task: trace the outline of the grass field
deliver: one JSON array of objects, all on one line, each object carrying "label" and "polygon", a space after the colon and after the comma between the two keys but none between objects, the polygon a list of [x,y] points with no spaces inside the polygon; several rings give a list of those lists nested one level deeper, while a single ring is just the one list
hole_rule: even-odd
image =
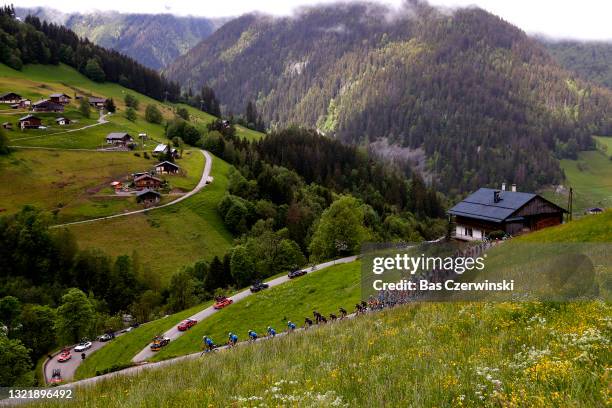
[{"label": "grass field", "polygon": [[608,137],[596,136],[594,138],[598,147],[598,149],[604,152],[608,157],[612,157],[612,137]]},{"label": "grass field", "polygon": [[210,303],[199,305],[175,314],[143,324],[136,329],[128,333],[121,335],[105,346],[93,353],[89,354],[87,358],[78,368],[74,379],[80,379],[95,376],[97,371],[111,368],[116,365],[126,365],[131,363],[131,359],[140,351],[150,343],[153,337],[163,333],[179,323],[181,321],[202,309],[208,307]]},{"label": "grass field", "polygon": [[350,311],[360,299],[360,262],[340,265],[298,278],[294,281],[257,293],[217,313],[195,326],[182,336],[156,354],[154,360],[160,360],[175,356],[196,352],[200,349],[202,336],[207,335],[211,337],[219,344],[225,344],[230,331],[236,333],[241,340],[247,339],[247,330],[253,330],[264,336],[268,325],[279,331],[285,331],[288,319],[301,326],[305,317],[313,318],[312,313],[314,309],[323,314],[337,313],[340,306]]},{"label": "grass field", "polygon": [[[150,169],[158,161],[145,159],[128,152],[83,152],[55,150],[17,149],[11,155],[0,157],[0,196],[2,196],[1,207],[9,213],[18,211],[22,206],[29,204],[53,212],[56,217],[55,222],[60,223],[110,215],[124,211],[141,208],[136,202],[134,197],[116,197],[109,186],[110,182],[116,180],[125,180],[131,173]],[[198,151],[189,151],[178,162],[187,172],[187,176],[162,176],[169,180],[171,185],[186,190],[194,188],[201,176],[204,164],[204,158]]]},{"label": "grass field", "polygon": [[161,277],[162,283],[166,283],[169,279],[180,267],[202,259],[212,259],[215,255],[223,256],[232,243],[232,237],[217,212],[217,205],[225,194],[227,186],[227,174],[230,166],[219,158],[214,158],[211,174],[214,178],[214,182],[192,197],[173,206],[159,209],[142,214],[137,214],[93,223],[69,226],[70,230],[74,233],[81,248],[98,248],[113,256],[132,253],[136,249],[143,262]]},{"label": "grass field", "polygon": [[[612,146],[606,151],[599,150],[580,152],[578,160],[561,159],[561,166],[565,173],[567,180],[565,184],[568,187],[572,187],[574,192],[573,209],[574,216],[581,216],[587,208],[598,207],[607,208],[612,207],[612,160],[609,158],[612,153]],[[545,197],[567,208],[568,200],[567,190],[560,194],[549,190],[542,193]],[[608,143],[612,145],[611,138],[600,138],[601,144]]]},{"label": "grass field", "polygon": [[[608,377],[610,330],[607,323],[612,310],[609,305],[599,302],[550,305],[535,303],[493,304],[430,304],[406,306],[248,346],[129,377],[115,377],[78,390],[75,402],[84,407],[129,407],[152,406],[177,407],[228,406],[242,407],[267,406],[409,406],[422,407],[471,406],[534,407],[605,406],[609,396]],[[49,401],[37,406],[64,406],[62,402]]]}]

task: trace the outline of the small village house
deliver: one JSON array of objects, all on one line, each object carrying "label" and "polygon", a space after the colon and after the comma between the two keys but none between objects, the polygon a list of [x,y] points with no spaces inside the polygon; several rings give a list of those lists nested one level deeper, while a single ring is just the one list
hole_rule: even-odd
[{"label": "small village house", "polygon": [[71,97],[63,93],[57,93],[50,95],[50,98],[49,98],[51,102],[63,105],[66,105],[70,103],[71,99]]},{"label": "small village house", "polygon": [[176,149],[172,148],[171,149],[169,145],[163,144],[158,144],[155,148],[152,153],[155,156],[166,155],[170,149],[172,156],[172,157],[177,158],[179,157],[178,151]]},{"label": "small village house", "polygon": [[31,104],[31,100],[29,99],[22,99],[17,103],[15,103],[11,105],[11,108],[14,109],[26,109],[30,108]]},{"label": "small village house", "polygon": [[148,207],[159,203],[161,198],[161,194],[156,191],[149,189],[145,189],[137,193],[137,202],[143,204]]},{"label": "small village house", "polygon": [[95,97],[92,97],[88,98],[89,105],[93,107],[93,108],[100,109],[104,108],[106,102],[106,98]]},{"label": "small village house", "polygon": [[155,166],[155,170],[157,174],[178,174],[180,170],[179,166],[173,163],[168,161],[165,161],[160,163]]},{"label": "small village house", "polygon": [[12,124],[9,122],[6,122],[2,123],[2,128],[7,130],[11,130],[12,128]]},{"label": "small village house", "polygon": [[32,104],[32,111],[37,112],[63,112],[65,107],[61,104],[56,103],[49,100],[42,100]]},{"label": "small village house", "polygon": [[0,96],[0,103],[9,104],[14,104],[19,103],[20,99],[21,101],[21,97],[20,95],[13,92],[9,92],[1,95]]},{"label": "small village house", "polygon": [[135,187],[139,190],[146,189],[158,189],[161,185],[163,181],[160,179],[147,173],[134,178],[134,183]]},{"label": "small village house", "polygon": [[133,138],[127,133],[123,132],[112,132],[114,133],[109,133],[106,138],[106,142],[107,144],[111,144],[117,146],[125,146],[132,142]]},{"label": "small village house", "polygon": [[504,182],[501,190],[486,188],[481,188],[467,197],[449,210],[449,214],[454,217],[456,228],[455,226],[454,238],[467,241],[482,240],[492,232],[499,231],[509,235],[518,235],[529,232],[560,224],[563,222],[563,216],[567,211],[535,193],[516,192],[516,186],[512,184],[512,191],[506,191]]},{"label": "small village house", "polygon": [[42,124],[42,120],[38,117],[31,114],[29,114],[25,116],[21,118],[20,118],[18,122],[20,129],[33,129],[38,128],[43,125]]},{"label": "small village house", "polygon": [[69,125],[71,122],[71,120],[67,118],[63,117],[59,117],[61,118],[58,118],[54,121],[60,126]]}]

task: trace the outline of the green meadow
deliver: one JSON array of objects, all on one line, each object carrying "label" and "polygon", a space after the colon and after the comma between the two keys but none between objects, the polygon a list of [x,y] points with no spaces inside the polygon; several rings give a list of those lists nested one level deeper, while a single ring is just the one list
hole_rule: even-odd
[{"label": "green meadow", "polygon": [[162,282],[167,283],[171,276],[181,267],[202,259],[210,260],[215,256],[223,256],[230,246],[233,239],[217,212],[217,205],[226,193],[227,183],[227,176],[230,166],[220,159],[213,156],[212,171],[214,181],[197,194],[170,207],[157,209],[148,212],[89,223],[73,225],[68,228],[75,234],[80,248],[98,248],[112,256],[130,254],[136,250],[139,254],[143,263],[160,276]]}]

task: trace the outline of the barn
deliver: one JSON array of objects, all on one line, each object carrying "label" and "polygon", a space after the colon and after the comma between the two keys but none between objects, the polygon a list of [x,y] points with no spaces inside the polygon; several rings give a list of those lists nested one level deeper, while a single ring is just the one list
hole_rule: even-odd
[{"label": "barn", "polygon": [[42,124],[42,122],[40,118],[30,114],[27,115],[19,119],[18,123],[20,128],[23,129],[35,129],[39,128]]},{"label": "barn", "polygon": [[0,103],[11,104],[19,103],[20,99],[21,101],[21,97],[20,95],[13,92],[8,92],[10,93],[5,93],[0,95]]},{"label": "barn", "polygon": [[53,102],[49,100],[42,100],[32,104],[32,110],[35,112],[63,112],[65,107],[61,104]]},{"label": "barn", "polygon": [[454,238],[467,241],[485,239],[491,232],[500,231],[512,236],[521,234],[560,224],[563,222],[563,215],[568,211],[534,193],[518,192],[513,184],[512,191],[506,191],[504,184],[501,189],[481,188],[464,199],[449,210],[448,214],[454,217],[455,225]]},{"label": "barn", "polygon": [[159,202],[161,198],[161,194],[153,190],[149,189],[145,189],[137,193],[136,198],[137,196],[137,202],[143,204],[148,207],[154,205]]}]

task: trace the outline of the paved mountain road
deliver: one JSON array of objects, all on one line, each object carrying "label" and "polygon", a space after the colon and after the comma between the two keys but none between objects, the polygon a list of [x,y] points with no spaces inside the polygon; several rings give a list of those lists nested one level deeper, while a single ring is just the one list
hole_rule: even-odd
[{"label": "paved mountain road", "polygon": [[[338,264],[353,262],[357,259],[357,256],[351,256],[326,262],[316,265],[315,270],[309,273],[315,272],[329,267]],[[191,316],[188,318],[196,320],[200,323],[201,321],[218,311],[211,306]],[[133,362],[137,363],[145,361],[154,355],[148,344],[144,349],[139,352],[132,360]],[[162,335],[169,338],[173,341],[185,333],[178,330],[176,325]],[[229,297],[235,303],[251,295],[252,293],[249,288]],[[290,280],[287,275],[281,276],[266,282],[270,288],[284,283]],[[312,268],[305,268],[304,271],[310,271]]]}]

